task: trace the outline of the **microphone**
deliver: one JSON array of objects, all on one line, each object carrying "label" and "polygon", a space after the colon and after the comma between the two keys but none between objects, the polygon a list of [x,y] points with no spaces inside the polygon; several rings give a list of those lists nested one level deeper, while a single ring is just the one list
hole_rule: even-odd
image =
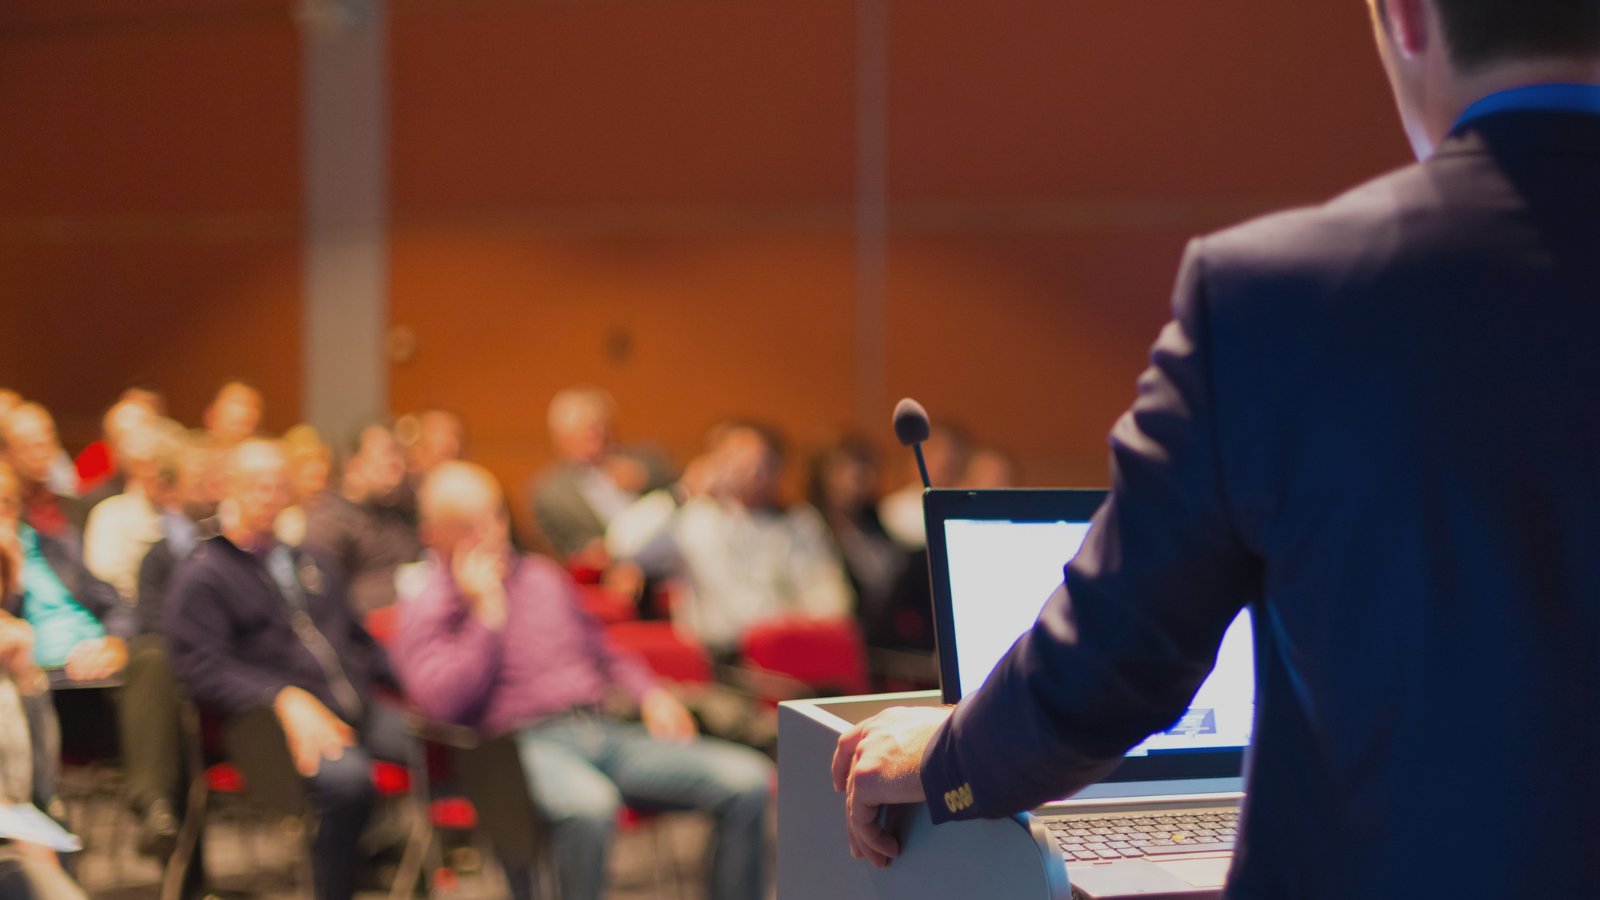
[{"label": "microphone", "polygon": [[893,427],[898,440],[905,446],[911,447],[914,451],[924,486],[930,490],[932,486],[921,445],[931,434],[930,420],[927,413],[920,403],[910,398],[903,398],[896,406],[893,416]]}]

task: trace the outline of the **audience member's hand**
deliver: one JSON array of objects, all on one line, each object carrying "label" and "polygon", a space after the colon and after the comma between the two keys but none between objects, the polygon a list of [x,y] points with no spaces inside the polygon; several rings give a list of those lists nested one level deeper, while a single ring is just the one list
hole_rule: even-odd
[{"label": "audience member's hand", "polygon": [[954,709],[950,707],[890,708],[858,724],[840,736],[832,764],[834,790],[846,793],[847,833],[853,858],[866,859],[880,869],[901,852],[897,839],[878,825],[879,810],[882,805],[918,802],[925,799],[921,781],[921,758],[928,742]]},{"label": "audience member's hand", "polygon": [[77,681],[90,681],[108,678],[115,675],[122,670],[127,658],[126,646],[120,638],[108,637],[81,641],[71,649],[66,661],[65,671],[68,678]]},{"label": "audience member's hand", "polygon": [[718,486],[720,480],[721,462],[711,454],[704,454],[692,460],[685,468],[679,484],[685,493],[691,498],[714,493]]},{"label": "audience member's hand", "polygon": [[641,714],[644,726],[652,738],[669,743],[685,744],[694,740],[698,734],[698,728],[692,715],[674,695],[665,689],[657,687],[647,692],[641,700]]},{"label": "audience member's hand", "polygon": [[287,687],[280,691],[274,701],[273,708],[284,730],[291,756],[298,772],[309,779],[317,774],[322,759],[336,760],[342,757],[345,748],[355,745],[354,730],[330,711],[313,695],[299,688]]},{"label": "audience member's hand", "polygon": [[474,616],[487,628],[497,631],[504,626],[507,615],[507,602],[503,582],[506,570],[506,549],[504,540],[487,530],[481,537],[467,539],[455,553],[451,564],[456,583],[471,605]]},{"label": "audience member's hand", "polygon": [[636,564],[629,562],[618,562],[606,569],[602,578],[602,585],[608,590],[625,597],[636,603],[642,595],[645,584],[645,577],[641,568]]},{"label": "audience member's hand", "polygon": [[0,598],[21,590],[21,585],[24,562],[23,550],[17,531],[17,519],[0,516]]},{"label": "audience member's hand", "polygon": [[643,463],[634,457],[621,455],[609,455],[602,464],[603,473],[615,484],[624,490],[634,494],[642,494],[649,485],[649,470]]},{"label": "audience member's hand", "polygon": [[34,637],[33,630],[30,624],[0,610],[0,668],[10,674],[19,685],[26,684],[34,669],[32,650]]}]

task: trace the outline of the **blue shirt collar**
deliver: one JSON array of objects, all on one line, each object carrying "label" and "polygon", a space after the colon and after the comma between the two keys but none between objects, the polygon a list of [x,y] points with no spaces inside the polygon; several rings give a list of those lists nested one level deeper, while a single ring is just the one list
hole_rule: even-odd
[{"label": "blue shirt collar", "polygon": [[1452,131],[1457,130],[1472,121],[1487,115],[1514,110],[1535,110],[1581,112],[1600,115],[1600,85],[1567,83],[1553,83],[1510,89],[1486,96],[1468,107],[1458,119]]}]

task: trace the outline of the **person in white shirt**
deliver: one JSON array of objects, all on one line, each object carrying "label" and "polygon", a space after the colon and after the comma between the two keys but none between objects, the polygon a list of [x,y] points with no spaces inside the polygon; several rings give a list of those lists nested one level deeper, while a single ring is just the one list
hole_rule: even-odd
[{"label": "person in white shirt", "polygon": [[741,634],[754,623],[788,614],[826,618],[851,616],[855,598],[819,513],[808,503],[782,509],[777,496],[784,463],[784,442],[776,430],[755,422],[733,422],[714,430],[710,453],[691,463],[680,483],[646,495],[613,516],[606,531],[606,548],[614,558],[634,560],[649,569],[676,563],[690,588],[673,609],[674,625],[697,638],[719,659],[736,655]]},{"label": "person in white shirt", "polygon": [[90,513],[84,533],[84,562],[95,577],[112,585],[130,606],[136,603],[140,564],[151,545],[163,538],[162,516],[177,479],[183,430],[175,421],[160,419],[132,430],[122,440],[120,464],[128,476],[125,491],[96,505]]}]

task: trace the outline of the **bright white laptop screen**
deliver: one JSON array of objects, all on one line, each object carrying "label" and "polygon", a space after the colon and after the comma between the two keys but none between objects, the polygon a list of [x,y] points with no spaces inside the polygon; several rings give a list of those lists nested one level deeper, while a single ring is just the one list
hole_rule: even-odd
[{"label": "bright white laptop screen", "polygon": [[[1017,522],[997,520],[947,519],[944,523],[957,668],[962,697],[975,692],[1019,636],[1032,627],[1047,599],[1062,583],[1064,567],[1078,551],[1091,525],[1087,522]],[[1241,613],[1227,631],[1213,672],[1202,685],[1188,711],[1171,729],[1152,736],[1129,752],[1129,756],[1245,747],[1249,744],[1254,712],[1254,669],[1251,624],[1247,613]]]}]

